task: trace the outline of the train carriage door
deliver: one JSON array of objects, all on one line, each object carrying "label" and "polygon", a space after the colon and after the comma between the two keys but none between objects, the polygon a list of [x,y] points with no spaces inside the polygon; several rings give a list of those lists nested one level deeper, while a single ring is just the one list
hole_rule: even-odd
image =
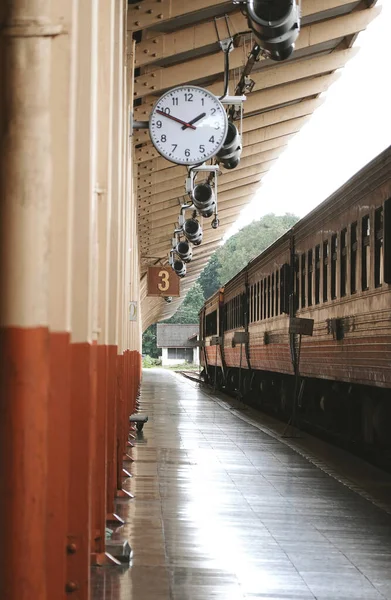
[{"label": "train carriage door", "polygon": [[391,197],[385,201],[384,205],[383,228],[383,234],[384,268],[384,282],[390,284],[391,284]]}]

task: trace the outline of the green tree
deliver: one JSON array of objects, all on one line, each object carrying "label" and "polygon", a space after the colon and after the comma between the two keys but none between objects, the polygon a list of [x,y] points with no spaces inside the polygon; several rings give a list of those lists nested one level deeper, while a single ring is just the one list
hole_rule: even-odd
[{"label": "green tree", "polygon": [[187,294],[182,304],[173,316],[168,320],[164,322],[168,323],[189,324],[194,323],[198,323],[198,314],[204,303],[204,296],[202,288],[200,284],[197,281],[191,288]]},{"label": "green tree", "polygon": [[[182,304],[173,316],[165,322],[183,324],[198,323],[198,314],[206,299],[210,297],[216,290],[228,281],[247,265],[249,261],[258,255],[296,223],[299,218],[292,214],[288,213],[283,216],[277,216],[269,213],[257,221],[253,222],[234,235],[212,255],[207,265],[196,283],[192,286]],[[157,358],[160,354],[160,350],[156,346],[156,324],[151,326],[143,333],[143,353],[149,355],[153,358]]]},{"label": "green tree", "polygon": [[198,281],[203,291],[204,297],[206,299],[213,295],[220,287],[220,280],[218,271],[220,266],[218,251],[216,251],[211,257],[201,274]]},{"label": "green tree", "polygon": [[142,339],[142,353],[149,356],[153,358],[158,358],[161,354],[161,349],[157,347],[156,343],[157,341],[157,335],[156,324],[152,324],[151,326],[147,328],[143,334]]},{"label": "green tree", "polygon": [[256,257],[295,224],[300,218],[287,212],[284,216],[277,216],[274,214],[267,214],[258,221],[254,221],[242,229],[228,240],[217,252],[219,264],[218,271],[218,279],[223,285],[228,281],[247,265],[249,261]]}]

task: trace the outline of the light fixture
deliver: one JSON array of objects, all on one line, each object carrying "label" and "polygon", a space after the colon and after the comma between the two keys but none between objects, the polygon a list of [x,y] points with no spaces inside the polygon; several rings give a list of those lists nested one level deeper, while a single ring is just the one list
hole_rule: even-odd
[{"label": "light fixture", "polygon": [[276,61],[282,61],[287,59],[293,52],[300,28],[300,11],[296,0],[247,0],[245,4],[245,10],[249,26],[253,33],[263,53],[266,57]]},{"label": "light fixture", "polygon": [[228,131],[224,143],[222,147],[216,156],[217,160],[227,169],[232,169],[238,166],[242,150],[241,138],[239,133],[236,127],[233,122],[229,121],[228,126]]},{"label": "light fixture", "polygon": [[202,216],[208,218],[214,213],[216,204],[214,191],[211,186],[207,183],[203,183],[195,185],[191,193],[191,198],[193,202],[194,206]]},{"label": "light fixture", "polygon": [[173,263],[172,267],[176,274],[181,278],[185,277],[186,273],[186,265],[182,260],[178,259],[173,262]]},{"label": "light fixture", "polygon": [[197,219],[193,218],[186,220],[183,225],[183,233],[188,241],[197,246],[201,244],[203,235],[202,229],[200,224]]},{"label": "light fixture", "polygon": [[192,257],[192,250],[190,245],[188,241],[179,241],[176,246],[175,248],[175,252],[184,263],[187,263],[191,261]]}]

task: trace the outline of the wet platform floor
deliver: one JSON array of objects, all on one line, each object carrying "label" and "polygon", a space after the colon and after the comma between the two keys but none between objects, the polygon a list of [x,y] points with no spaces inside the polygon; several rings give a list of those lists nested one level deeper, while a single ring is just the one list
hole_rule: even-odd
[{"label": "wet platform floor", "polygon": [[135,554],[130,567],[105,567],[93,569],[93,600],[233,600],[252,599],[275,600],[338,600],[391,598],[391,516],[341,483],[281,441],[239,418],[189,381],[161,369],[144,370],[142,389],[142,412],[148,412],[149,419],[132,452],[136,462],[131,465],[132,478],[124,486],[135,494],[135,500],[118,502],[117,512],[127,523],[114,534],[121,539],[128,539]]}]

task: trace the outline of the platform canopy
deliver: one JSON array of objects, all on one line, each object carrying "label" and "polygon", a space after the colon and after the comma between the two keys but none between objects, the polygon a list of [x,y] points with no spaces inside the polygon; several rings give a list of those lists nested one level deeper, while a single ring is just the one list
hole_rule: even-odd
[{"label": "platform canopy", "polygon": [[[146,272],[148,265],[167,263],[174,229],[177,223],[180,204],[183,199],[186,167],[174,165],[158,155],[149,138],[148,130],[133,131],[135,172],[137,176],[138,222],[141,268],[141,287],[143,330],[152,323],[172,315],[245,205],[251,201],[264,176],[275,163],[292,138],[308,120],[324,99],[320,97],[339,77],[343,66],[357,51],[352,47],[357,35],[380,13],[375,0],[302,0],[301,30],[293,56],[286,62],[279,63],[263,59],[256,63],[251,73],[255,84],[244,105],[243,136],[244,148],[240,165],[233,171],[222,170],[219,180],[219,208],[220,228],[213,230],[208,219],[203,221],[204,237],[202,245],[194,249],[192,262],[187,265],[187,275],[181,282],[181,297],[168,304],[163,299],[147,297]],[[200,85],[219,95],[223,93],[224,56],[218,43],[218,37],[227,38],[226,14],[232,34],[248,32],[248,25],[238,6],[224,0],[144,0],[129,3],[128,30],[136,41],[134,93],[134,120],[147,121],[154,102],[164,91],[181,84]],[[230,53],[230,94],[234,91],[255,41],[250,33],[244,33],[237,38],[240,44]]]}]

